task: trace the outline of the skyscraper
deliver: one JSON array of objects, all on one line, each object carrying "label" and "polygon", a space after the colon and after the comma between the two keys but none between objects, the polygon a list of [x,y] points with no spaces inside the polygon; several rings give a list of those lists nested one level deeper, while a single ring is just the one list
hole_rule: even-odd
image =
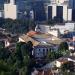
[{"label": "skyscraper", "polygon": [[17,18],[17,5],[15,5],[15,0],[10,0],[9,3],[4,4],[4,18],[8,18],[15,19]]},{"label": "skyscraper", "polygon": [[71,21],[72,19],[72,9],[69,9],[68,6],[63,4],[64,5],[50,4],[52,5],[48,5],[48,14],[47,12],[48,17],[47,18],[48,20],[51,19],[59,20],[60,22],[65,21]]},{"label": "skyscraper", "polygon": [[69,8],[73,9],[72,10],[72,21],[75,21],[75,0],[69,0]]},{"label": "skyscraper", "polygon": [[73,9],[75,9],[75,0],[69,0],[69,7]]},{"label": "skyscraper", "polygon": [[43,21],[47,20],[46,19],[46,15],[44,5],[45,4],[41,1],[37,1],[39,2],[35,2],[35,4],[33,6],[34,16],[34,20],[38,22]]}]

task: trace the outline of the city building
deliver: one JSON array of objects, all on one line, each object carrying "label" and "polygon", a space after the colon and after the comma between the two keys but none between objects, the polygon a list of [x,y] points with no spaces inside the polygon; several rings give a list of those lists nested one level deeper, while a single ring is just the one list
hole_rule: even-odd
[{"label": "city building", "polygon": [[47,16],[48,14],[48,20],[51,19],[53,19],[56,15],[56,5],[55,4],[53,5],[48,5],[48,9],[47,12],[48,10]]},{"label": "city building", "polygon": [[47,34],[51,34],[57,37],[61,36],[60,35],[60,34],[64,34],[66,30],[67,31],[72,32],[75,30],[75,23],[68,23],[70,22],[66,23],[56,24],[52,26],[40,24],[35,27],[35,31],[38,32],[44,33]]},{"label": "city building", "polygon": [[75,9],[72,9],[72,21],[75,21]]},{"label": "city building", "polygon": [[69,0],[69,7],[73,9],[75,9],[75,0]]},{"label": "city building", "polygon": [[58,29],[59,29],[60,34],[64,34],[64,31],[68,30],[69,32],[73,32],[75,29],[75,23],[65,23],[63,24],[57,24],[53,26],[51,26],[51,29],[55,29],[53,28]]},{"label": "city building", "polygon": [[[47,17],[48,20],[56,18],[55,19],[57,18],[57,21],[61,20],[60,21],[60,22],[65,21],[72,21],[74,18],[74,9],[73,11],[70,7],[69,9],[69,0],[51,0],[51,4],[48,5],[47,7],[48,7],[46,11]],[[48,12],[47,13],[47,11],[48,11]],[[59,11],[60,11],[60,12],[59,13]]]},{"label": "city building", "polygon": [[69,0],[69,8],[73,9],[72,10],[72,21],[75,21],[75,0]]},{"label": "city building", "polygon": [[67,17],[68,21],[72,21],[72,9],[69,8],[68,11],[68,19]]},{"label": "city building", "polygon": [[38,32],[44,33],[47,34],[52,34],[54,36],[59,37],[60,35],[59,29],[53,28],[55,29],[51,29],[49,25],[38,25],[35,27],[35,31]]},{"label": "city building", "polygon": [[55,4],[52,4],[48,5],[48,7],[47,11],[49,11],[45,14],[47,14],[47,18],[48,20],[57,18],[57,19],[61,21],[59,22],[66,21],[72,21],[72,16],[73,12],[72,14],[72,9],[69,9],[67,4],[58,4],[60,5]]},{"label": "city building", "polygon": [[43,1],[36,1],[38,2],[34,2],[33,5],[34,16],[34,20],[38,22],[41,22],[46,21],[46,16],[45,7]]},{"label": "city building", "polygon": [[10,0],[9,3],[5,3],[4,6],[4,18],[18,19],[17,18],[17,5],[15,5],[15,0]]},{"label": "city building", "polygon": [[19,42],[26,42],[31,41],[33,44],[33,54],[35,58],[45,58],[47,55],[49,51],[57,51],[59,46],[62,41],[62,40],[50,34],[47,34],[33,31],[29,31],[26,35],[23,35],[19,37]]}]

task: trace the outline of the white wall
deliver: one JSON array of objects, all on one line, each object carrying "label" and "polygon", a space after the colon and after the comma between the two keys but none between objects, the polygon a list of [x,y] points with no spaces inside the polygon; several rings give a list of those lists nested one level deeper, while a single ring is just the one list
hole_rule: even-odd
[{"label": "white wall", "polygon": [[[57,6],[62,6],[63,8],[63,17],[64,21],[67,21],[68,19],[68,5],[62,4],[57,4],[59,5],[55,4],[51,4],[47,6],[52,6],[52,18],[54,18],[56,16],[57,12]],[[48,9],[47,10],[48,12]],[[70,11],[69,10],[69,12],[70,12]],[[48,16],[48,13],[47,14]]]},{"label": "white wall", "polygon": [[68,21],[72,21],[72,9],[68,9]]},{"label": "white wall", "polygon": [[67,21],[68,13],[68,9],[67,5],[63,5],[63,18],[66,22]]},{"label": "white wall", "polygon": [[[38,29],[40,32],[42,32],[42,33],[48,33],[49,30],[50,30],[50,26],[47,25],[38,25],[36,26],[35,31],[37,31],[38,32]],[[40,26],[38,27],[38,26]],[[39,28],[39,29],[38,28]]]},{"label": "white wall", "polygon": [[4,4],[4,17],[7,18],[16,19],[17,17],[17,6],[16,5],[8,4]]},{"label": "white wall", "polygon": [[53,19],[56,15],[56,5],[53,5],[52,8],[52,17]]},{"label": "white wall", "polygon": [[64,32],[65,30],[74,31],[74,28],[75,24],[74,26],[75,23],[66,23],[63,25],[59,25],[51,26],[51,30],[52,29],[54,28],[59,29],[60,33],[63,34],[64,34]]}]

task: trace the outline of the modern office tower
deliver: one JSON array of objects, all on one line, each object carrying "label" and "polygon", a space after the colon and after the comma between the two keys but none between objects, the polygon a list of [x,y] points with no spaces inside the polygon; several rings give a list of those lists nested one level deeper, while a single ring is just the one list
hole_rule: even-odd
[{"label": "modern office tower", "polygon": [[57,6],[55,5],[53,5],[52,9],[53,7],[52,12],[52,17],[53,19],[56,15]]},{"label": "modern office tower", "polygon": [[68,9],[68,21],[72,21],[72,9]]},{"label": "modern office tower", "polygon": [[49,6],[48,9],[48,20],[52,19],[52,6]]},{"label": "modern office tower", "polygon": [[72,21],[75,21],[75,0],[69,0],[69,8],[73,9],[72,10]]},{"label": "modern office tower", "polygon": [[75,21],[75,9],[72,9],[72,21]]},{"label": "modern office tower", "polygon": [[68,6],[67,5],[63,5],[63,20],[66,21],[68,20]]},{"label": "modern office tower", "polygon": [[46,21],[46,16],[44,4],[42,1],[37,1],[33,6],[34,16],[34,20],[38,22],[41,22]]},{"label": "modern office tower", "polygon": [[9,3],[5,3],[4,6],[4,18],[18,19],[17,18],[17,5],[15,5],[15,0],[10,0]]},{"label": "modern office tower", "polygon": [[55,4],[53,5],[49,5],[48,7],[48,11],[47,9],[48,13],[47,12],[48,17],[47,15],[48,20],[53,19],[56,15],[56,5]]},{"label": "modern office tower", "polygon": [[57,6],[56,13],[56,18],[61,21],[63,20],[63,6]]},{"label": "modern office tower", "polygon": [[75,0],[69,0],[69,7],[73,9],[75,9]]},{"label": "modern office tower", "polygon": [[68,19],[68,6],[66,5],[62,5],[52,4],[54,5],[50,4],[52,5],[48,5],[48,19],[51,19],[56,18],[62,21],[63,19],[63,21],[67,21]]}]

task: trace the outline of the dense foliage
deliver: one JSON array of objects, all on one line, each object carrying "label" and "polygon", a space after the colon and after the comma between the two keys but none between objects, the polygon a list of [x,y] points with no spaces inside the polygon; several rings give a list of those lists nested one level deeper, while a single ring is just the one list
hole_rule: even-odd
[{"label": "dense foliage", "polygon": [[16,19],[18,20],[6,19],[0,18],[0,27],[1,27],[12,33],[25,33],[29,31],[30,29],[34,29],[35,28],[35,24],[33,20],[25,19],[23,20],[19,19],[21,20]]},{"label": "dense foliage", "polygon": [[52,61],[61,57],[65,55],[69,55],[68,45],[67,42],[63,42],[59,45],[58,50],[59,51],[49,51],[47,55],[47,59],[50,61]]},{"label": "dense foliage", "polygon": [[30,75],[31,71],[31,70],[34,66],[34,62],[31,56],[31,52],[33,48],[31,47],[33,46],[31,42],[29,41],[30,42],[26,43],[21,42],[16,44],[16,50],[13,52],[12,53],[7,49],[3,47],[2,46],[1,44],[0,48],[0,75]]}]

